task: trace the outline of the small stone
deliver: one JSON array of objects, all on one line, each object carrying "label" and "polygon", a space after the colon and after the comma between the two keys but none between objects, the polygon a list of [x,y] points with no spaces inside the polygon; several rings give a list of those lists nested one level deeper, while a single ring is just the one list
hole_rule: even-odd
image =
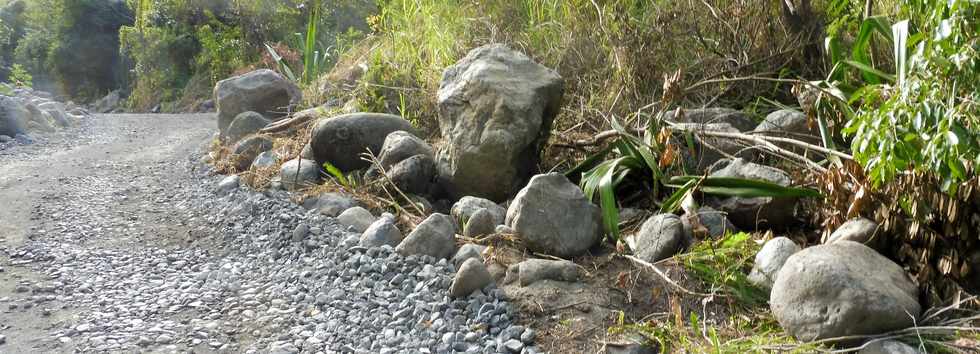
[{"label": "small stone", "polygon": [[461,246],[452,259],[453,265],[458,268],[467,260],[471,258],[478,258],[482,263],[483,259],[482,253],[488,247],[484,246],[475,244],[466,244]]},{"label": "small stone", "polygon": [[221,180],[217,186],[217,190],[221,193],[226,193],[234,190],[239,188],[240,181],[240,177],[237,175],[230,175]]},{"label": "small stone", "polygon": [[504,347],[511,353],[520,353],[523,348],[524,348],[524,344],[519,340],[515,339],[511,339],[504,342]]},{"label": "small stone", "polygon": [[469,237],[474,237],[493,234],[496,226],[493,215],[487,209],[481,209],[470,216],[465,225],[463,235]]},{"label": "small stone", "polygon": [[167,334],[162,334],[156,338],[156,343],[161,344],[169,344],[173,342],[174,338],[171,336]]},{"label": "small stone", "polygon": [[675,215],[671,214],[659,214],[650,217],[642,225],[639,232],[632,237],[631,247],[638,258],[648,262],[653,263],[672,256],[683,250],[686,244],[686,240],[681,219]]},{"label": "small stone", "polygon": [[520,340],[527,345],[529,345],[533,343],[535,339],[536,333],[533,329],[529,328],[526,328],[520,337]]},{"label": "small stone", "polygon": [[396,247],[396,251],[403,255],[411,255],[415,254],[426,255],[437,258],[447,258],[452,256],[455,250],[455,223],[448,215],[436,213],[431,215],[420,224]]},{"label": "small stone", "polygon": [[153,340],[152,340],[148,337],[144,336],[140,336],[137,342],[138,345],[144,347],[153,344]]},{"label": "small stone", "polygon": [[358,242],[359,246],[368,248],[386,246],[397,246],[402,240],[402,235],[395,224],[394,217],[387,215],[382,217],[370,224],[360,237]]},{"label": "small stone", "polygon": [[836,229],[827,240],[826,243],[833,243],[841,241],[851,241],[861,243],[876,249],[872,243],[875,233],[878,228],[878,224],[870,219],[862,218],[856,218],[847,221]]},{"label": "small stone", "polygon": [[921,354],[922,352],[916,348],[908,344],[895,340],[879,340],[866,344],[857,354]]},{"label": "small stone", "polygon": [[518,264],[518,277],[521,286],[527,286],[541,280],[552,280],[568,282],[572,282],[577,280],[579,276],[579,270],[577,265],[571,261],[561,260],[528,259]]},{"label": "small stone", "polygon": [[754,265],[747,279],[752,283],[764,289],[771,289],[777,274],[789,257],[802,249],[791,240],[785,237],[777,237],[766,242],[756,256]]},{"label": "small stone", "polygon": [[493,281],[491,276],[482,261],[474,258],[470,258],[464,262],[455,276],[451,285],[449,293],[450,297],[455,298],[465,297],[477,290],[481,289]]},{"label": "small stone", "polygon": [[309,233],[309,226],[304,223],[300,223],[293,231],[292,235],[292,239],[295,243],[301,241],[305,239]]},{"label": "small stone", "polygon": [[360,206],[356,206],[346,210],[337,216],[337,220],[342,224],[352,227],[355,232],[363,232],[376,221],[376,218],[367,210]]}]

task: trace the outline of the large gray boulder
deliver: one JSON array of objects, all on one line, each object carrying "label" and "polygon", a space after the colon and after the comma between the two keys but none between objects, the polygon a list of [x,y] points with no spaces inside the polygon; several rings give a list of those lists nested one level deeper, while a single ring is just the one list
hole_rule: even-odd
[{"label": "large gray boulder", "polygon": [[26,127],[26,123],[30,118],[30,113],[24,105],[19,100],[5,96],[0,96],[0,135],[13,136],[23,133]]},{"label": "large gray boulder", "polygon": [[726,108],[700,108],[696,109],[691,109],[671,110],[665,113],[666,120],[676,123],[686,123],[709,124],[725,123],[742,132],[749,131],[756,127],[756,122],[746,114],[737,110]]},{"label": "large gray boulder", "polygon": [[415,254],[428,255],[437,258],[448,258],[453,256],[455,252],[455,235],[456,227],[454,222],[448,215],[436,213],[431,215],[421,223],[396,247],[396,251],[401,254],[406,256]]},{"label": "large gray boulder", "polygon": [[310,146],[315,160],[321,163],[328,162],[345,172],[367,168],[371,165],[362,159],[360,155],[370,150],[375,154],[379,154],[387,136],[393,132],[398,131],[414,132],[411,123],[399,116],[377,113],[353,113],[320,120],[314,129]]},{"label": "large gray boulder", "polygon": [[518,192],[507,211],[506,222],[518,235],[528,248],[533,251],[565,258],[571,258],[582,254],[598,242],[603,234],[599,208],[586,198],[582,190],[561,174],[551,173],[533,176],[527,186]]},{"label": "large gray boulder", "polygon": [[779,270],[782,268],[788,258],[802,249],[797,244],[788,238],[784,237],[776,237],[766,242],[756,255],[753,267],[747,279],[753,284],[763,289],[770,290],[772,287]]},{"label": "large gray boulder", "polygon": [[294,190],[313,186],[319,183],[321,178],[319,165],[314,161],[302,159],[293,159],[282,164],[280,168],[280,181],[285,188],[290,190]]},{"label": "large gray boulder", "polygon": [[637,234],[633,236],[633,250],[637,257],[648,262],[653,263],[672,256],[683,250],[687,244],[686,237],[682,223],[678,216],[671,214],[659,214],[650,217],[643,224]]},{"label": "large gray boulder", "polygon": [[387,135],[384,140],[380,153],[378,157],[381,165],[386,169],[413,156],[421,155],[433,157],[433,150],[430,145],[420,138],[406,131],[396,131]]},{"label": "large gray boulder", "polygon": [[235,117],[224,132],[222,136],[226,143],[234,143],[247,136],[255,133],[269,125],[272,122],[256,112],[251,111],[247,111],[241,113]]},{"label": "large gray boulder", "polygon": [[[816,124],[810,124],[805,114],[799,111],[791,109],[784,109],[775,111],[766,116],[764,120],[757,125],[754,129],[753,133],[770,136],[786,137],[812,143],[819,143],[821,140],[819,130]],[[795,146],[782,145],[788,148],[791,148]],[[782,143],[776,143],[778,146]]]},{"label": "large gray boulder", "polygon": [[680,150],[684,166],[698,174],[702,174],[717,162],[729,156],[734,156],[751,160],[753,156],[753,150],[747,149],[745,145],[731,138],[708,136],[696,132],[739,133],[740,131],[729,123],[676,123],[675,127],[688,131],[695,132],[692,136],[692,145],[688,148],[688,142],[682,137],[675,138],[674,143],[678,146],[685,147]]},{"label": "large gray boulder", "polygon": [[790,256],[777,275],[770,297],[770,304],[775,317],[784,329],[799,340],[810,341],[851,335],[872,335],[905,328],[912,326],[921,313],[917,287],[901,267],[870,248],[859,243],[848,241],[810,247]]},{"label": "large gray boulder", "polygon": [[438,161],[441,173],[452,182],[455,197],[467,195],[482,197],[499,202],[508,198],[532,176],[540,159],[540,153],[548,138],[554,117],[558,114],[564,89],[563,79],[554,71],[534,62],[528,57],[501,44],[493,44],[474,49],[456,64],[446,69],[438,92],[439,126],[447,146],[440,153]]},{"label": "large gray boulder", "polygon": [[236,117],[243,112],[250,111],[257,112],[267,118],[274,119],[283,117],[290,111],[292,106],[300,101],[302,97],[302,93],[296,85],[276,72],[266,69],[261,69],[220,81],[214,87],[214,98],[218,114],[218,127],[220,132],[224,133],[227,128]]},{"label": "large gray boulder", "polygon": [[[738,227],[745,230],[754,230],[765,227],[780,229],[785,229],[797,222],[795,215],[797,198],[787,197],[729,197],[725,198],[709,198],[708,204],[718,210],[728,213],[728,218]],[[784,186],[790,186],[792,181],[789,175],[785,172],[776,168],[753,163],[742,159],[733,159],[723,168],[711,174],[712,177],[732,177],[761,180]]]}]

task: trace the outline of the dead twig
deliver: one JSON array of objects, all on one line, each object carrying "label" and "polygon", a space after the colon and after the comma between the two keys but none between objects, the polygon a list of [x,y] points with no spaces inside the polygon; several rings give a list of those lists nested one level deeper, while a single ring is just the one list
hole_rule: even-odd
[{"label": "dead twig", "polygon": [[642,265],[652,270],[661,278],[670,285],[683,293],[690,295],[703,297],[715,296],[711,294],[700,293],[689,290],[685,288],[671,279],[662,271],[654,265],[650,263],[630,255],[623,255],[623,257],[632,261],[637,264]]},{"label": "dead twig", "polygon": [[[362,161],[363,160],[370,163],[376,167],[389,186],[390,185],[405,201],[406,199],[418,213],[417,217],[421,219],[425,216],[425,212],[402,191],[397,186],[390,178],[387,172],[378,159],[369,149],[366,153],[361,154]],[[382,187],[385,191],[393,199],[397,199],[388,192],[386,187],[383,184]],[[410,215],[415,216],[410,213],[406,210],[404,211]]]}]

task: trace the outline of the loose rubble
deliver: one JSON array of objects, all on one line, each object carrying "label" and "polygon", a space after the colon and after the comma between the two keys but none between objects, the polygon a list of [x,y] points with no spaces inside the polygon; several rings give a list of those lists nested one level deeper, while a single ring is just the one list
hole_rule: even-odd
[{"label": "loose rubble", "polygon": [[[44,199],[58,198],[59,203],[41,203],[33,212],[45,223],[32,231],[32,241],[12,253],[13,260],[25,263],[51,280],[22,286],[38,301],[16,301],[17,307],[4,311],[30,311],[34,307],[59,307],[68,304],[77,311],[76,320],[49,330],[51,346],[73,346],[83,352],[206,351],[259,353],[325,352],[420,353],[466,352],[495,353],[512,348],[536,354],[533,332],[514,324],[516,311],[482,271],[472,290],[453,300],[449,291],[457,269],[442,251],[435,257],[419,254],[402,255],[390,245],[363,247],[347,242],[360,237],[334,219],[290,202],[282,192],[260,193],[243,186],[217,194],[222,177],[209,176],[196,158],[172,157],[130,180],[138,166],[111,162],[86,180],[65,181],[66,188]],[[169,247],[166,234],[155,235],[152,227],[158,223],[182,225],[192,246]],[[441,216],[431,236],[455,250],[451,237],[455,227],[448,215]],[[392,220],[382,217],[375,223]]]}]

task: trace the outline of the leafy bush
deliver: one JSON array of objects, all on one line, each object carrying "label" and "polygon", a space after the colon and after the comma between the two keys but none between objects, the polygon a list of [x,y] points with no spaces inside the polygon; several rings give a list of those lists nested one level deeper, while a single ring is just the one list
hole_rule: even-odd
[{"label": "leafy bush", "polygon": [[178,55],[171,56],[170,53],[179,52],[176,48],[184,47],[179,43],[192,40],[185,37],[181,37],[163,28],[147,27],[141,32],[134,27],[125,27],[120,30],[121,53],[131,60],[134,66],[132,72],[134,85],[131,89],[129,100],[129,105],[134,108],[146,110],[160,103],[178,99],[178,88],[182,88],[189,76],[190,66],[187,62],[189,57]]},{"label": "leafy bush", "polygon": [[[959,184],[971,178],[980,158],[980,73],[980,11],[975,0],[920,0],[903,3],[901,15],[908,19],[893,23],[885,17],[872,17],[864,20],[849,55],[840,51],[840,42],[835,36],[828,39],[829,52],[835,65],[827,80],[821,83],[838,101],[836,107],[845,113],[846,126],[843,132],[853,138],[851,148],[857,161],[864,166],[871,181],[877,186],[892,181],[897,175],[910,171],[931,171],[940,177],[943,191],[954,193]],[[892,47],[891,61],[874,61],[874,37],[879,38]]]},{"label": "leafy bush", "polygon": [[[243,35],[241,29],[237,27],[223,24],[217,21],[198,27],[196,34],[201,50],[196,57],[197,72],[206,73],[211,78],[211,82],[214,83],[229,76],[237,69],[245,65],[246,53],[245,43],[242,39]],[[188,58],[193,57],[194,53],[188,53]]]},{"label": "leafy bush", "polygon": [[10,82],[18,86],[27,87],[33,87],[33,78],[22,66],[18,64],[14,64],[11,69],[9,79]]}]

